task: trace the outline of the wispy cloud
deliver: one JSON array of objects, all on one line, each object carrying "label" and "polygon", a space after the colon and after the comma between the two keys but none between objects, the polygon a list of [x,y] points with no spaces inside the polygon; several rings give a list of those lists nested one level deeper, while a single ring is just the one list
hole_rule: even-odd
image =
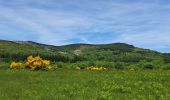
[{"label": "wispy cloud", "polygon": [[39,42],[52,44],[57,45],[61,45],[71,43],[83,42],[88,43],[104,43],[121,42],[125,42],[133,44],[140,47],[148,48],[158,50],[164,52],[170,52],[170,40],[169,42],[170,34],[170,30],[169,26],[170,21],[169,16],[170,18],[170,1],[167,0],[166,3],[161,0],[139,0],[141,1],[133,0],[71,0],[11,0],[8,3],[4,0],[0,0],[0,39],[21,40],[31,40]]}]

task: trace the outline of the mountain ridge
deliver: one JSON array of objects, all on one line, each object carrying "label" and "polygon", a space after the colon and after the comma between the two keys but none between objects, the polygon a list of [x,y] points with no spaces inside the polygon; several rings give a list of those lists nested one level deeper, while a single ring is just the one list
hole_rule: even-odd
[{"label": "mountain ridge", "polygon": [[[8,42],[22,44],[28,44],[33,45],[31,44],[36,45],[47,46],[56,47],[60,47],[75,46],[98,46],[113,45],[119,45],[130,46],[142,49],[147,50],[149,50],[157,52],[158,52],[163,54],[165,54],[163,53],[156,50],[154,50],[146,48],[137,47],[133,45],[127,43],[119,42],[112,43],[102,44],[96,44],[82,43],[74,43],[62,45],[54,45],[42,43],[31,41],[19,41],[5,40],[0,40],[0,42]],[[167,54],[168,54],[170,53],[164,53]]]}]

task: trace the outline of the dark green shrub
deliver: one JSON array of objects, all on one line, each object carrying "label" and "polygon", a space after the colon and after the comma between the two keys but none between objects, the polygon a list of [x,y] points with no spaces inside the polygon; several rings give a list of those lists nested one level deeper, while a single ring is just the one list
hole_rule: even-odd
[{"label": "dark green shrub", "polygon": [[154,64],[150,63],[145,63],[145,65],[144,63],[142,67],[145,69],[154,69]]},{"label": "dark green shrub", "polygon": [[113,62],[101,61],[96,61],[95,64],[95,66],[98,66],[108,68],[114,68],[115,67],[115,63]]},{"label": "dark green shrub", "polygon": [[76,62],[76,66],[82,68],[80,69],[85,69],[86,67],[93,66],[94,63],[92,62],[87,61],[83,61],[81,62]]},{"label": "dark green shrub", "polygon": [[57,64],[56,62],[57,68],[62,68],[66,67],[66,63],[61,62],[57,62]]},{"label": "dark green shrub", "polygon": [[170,64],[164,64],[162,67],[162,69],[166,70],[170,70]]},{"label": "dark green shrub", "polygon": [[120,70],[125,69],[125,63],[121,62],[116,62],[115,65],[115,69],[116,69]]}]

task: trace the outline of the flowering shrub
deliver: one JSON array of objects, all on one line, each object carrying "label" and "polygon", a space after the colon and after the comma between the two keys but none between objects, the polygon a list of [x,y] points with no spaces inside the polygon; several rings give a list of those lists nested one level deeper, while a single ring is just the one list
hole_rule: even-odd
[{"label": "flowering shrub", "polygon": [[15,69],[24,68],[24,64],[23,64],[20,62],[12,62],[10,66],[11,69]]},{"label": "flowering shrub", "polygon": [[92,67],[88,67],[85,69],[89,70],[94,71],[103,71],[108,69],[104,67],[90,66]]},{"label": "flowering shrub", "polygon": [[77,71],[78,70],[82,69],[80,67],[76,67]]},{"label": "flowering shrub", "polygon": [[34,56],[29,56],[27,59],[25,64],[18,62],[12,62],[10,66],[10,68],[14,69],[25,68],[23,67],[31,69],[32,70],[37,70],[42,69],[47,70],[51,69],[50,62],[49,60],[43,60],[40,56],[32,57]]},{"label": "flowering shrub", "polygon": [[50,62],[49,60],[43,60],[40,56],[32,57],[34,56],[30,56],[27,58],[26,67],[32,70],[44,69],[47,70],[51,69]]}]

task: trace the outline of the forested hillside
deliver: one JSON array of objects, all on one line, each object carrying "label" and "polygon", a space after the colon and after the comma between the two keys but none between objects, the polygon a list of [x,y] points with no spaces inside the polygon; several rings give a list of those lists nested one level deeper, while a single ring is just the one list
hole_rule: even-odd
[{"label": "forested hillside", "polygon": [[84,67],[88,63],[92,64],[97,62],[108,66],[112,66],[116,64],[120,65],[119,66],[128,64],[145,64],[144,66],[149,68],[154,66],[155,67],[159,67],[166,64],[170,63],[170,54],[165,54],[154,51],[147,49],[138,48],[132,45],[127,44],[123,43],[103,44],[102,45],[84,44],[74,44],[62,46],[56,46],[41,44],[29,41],[7,41],[1,40],[0,43],[0,58],[1,62],[22,61],[28,57],[29,55],[33,55],[34,56],[38,55],[55,63],[56,62],[74,63],[79,62],[85,62]]}]

